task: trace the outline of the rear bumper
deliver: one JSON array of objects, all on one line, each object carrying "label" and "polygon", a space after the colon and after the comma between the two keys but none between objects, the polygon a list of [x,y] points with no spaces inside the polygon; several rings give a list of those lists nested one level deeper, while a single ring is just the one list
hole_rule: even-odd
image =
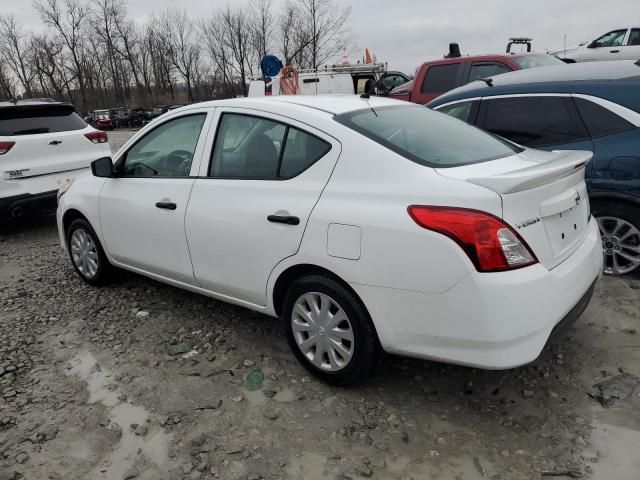
[{"label": "rear bumper", "polygon": [[489,369],[503,369],[516,367],[531,362],[538,357],[553,331],[557,331],[575,321],[586,308],[592,295],[595,281],[602,275],[602,248],[597,223],[592,218],[583,242],[573,254],[555,268],[548,270],[540,264],[510,272],[488,273],[473,272],[442,295],[363,285],[351,284],[368,308],[384,349],[394,353]]},{"label": "rear bumper", "polygon": [[8,197],[0,198],[0,221],[8,218],[21,216],[21,215],[50,208],[55,208],[57,204],[57,190],[34,194],[24,194]]}]

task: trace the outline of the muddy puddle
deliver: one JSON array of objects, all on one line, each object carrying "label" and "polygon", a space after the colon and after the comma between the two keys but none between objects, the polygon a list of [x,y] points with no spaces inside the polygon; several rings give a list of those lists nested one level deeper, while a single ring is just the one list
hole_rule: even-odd
[{"label": "muddy puddle", "polygon": [[[100,403],[107,409],[110,424],[108,428],[121,431],[120,439],[113,449],[106,453],[91,474],[90,478],[107,480],[123,478],[126,473],[134,470],[138,472],[138,478],[145,479],[158,478],[159,474],[170,469],[167,453],[171,437],[158,426],[152,426],[148,421],[150,414],[144,407],[127,403],[112,379],[110,371],[90,352],[86,350],[79,353],[70,360],[71,367],[67,374],[73,375],[86,382],[89,395],[88,403]],[[136,435],[131,425],[144,425],[147,429],[146,434]]]}]

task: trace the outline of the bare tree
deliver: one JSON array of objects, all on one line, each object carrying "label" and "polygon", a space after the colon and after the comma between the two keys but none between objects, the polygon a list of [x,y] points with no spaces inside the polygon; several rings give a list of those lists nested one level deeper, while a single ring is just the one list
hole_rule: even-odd
[{"label": "bare tree", "polygon": [[306,59],[310,68],[316,68],[338,53],[344,46],[352,41],[352,36],[349,26],[351,7],[340,8],[334,0],[296,0],[303,15],[303,29],[311,36],[308,48],[308,54]]},{"label": "bare tree", "polygon": [[273,42],[274,24],[274,17],[272,12],[273,8],[273,0],[251,0],[251,14],[252,18],[251,27],[251,36],[252,46],[259,58],[262,58],[268,54]]},{"label": "bare tree", "polygon": [[[70,70],[70,76],[76,79],[80,92],[82,103],[85,108],[88,102],[83,67],[82,49],[83,33],[88,13],[88,9],[84,6],[80,4],[79,0],[64,0],[64,12],[62,9],[58,0],[34,0],[34,6],[39,14],[44,24],[53,29],[62,39],[69,52],[70,66],[65,67]],[[65,78],[69,75],[66,73]]]},{"label": "bare tree", "polygon": [[200,65],[200,56],[201,52],[197,36],[197,32],[192,21],[184,10],[167,10],[161,16],[161,21],[165,35],[167,45],[173,65],[185,82],[187,91],[187,95],[188,101],[195,101],[193,89],[194,78]]},{"label": "bare tree", "polygon": [[2,56],[5,61],[22,86],[26,95],[32,98],[32,80],[34,76],[32,69],[28,61],[30,43],[26,35],[17,23],[14,15],[0,16],[0,32],[1,50]]},{"label": "bare tree", "polygon": [[302,14],[298,5],[289,0],[285,5],[279,19],[280,49],[287,65],[296,63],[299,66],[304,66],[304,51],[311,42],[311,36],[303,27],[304,23]]}]

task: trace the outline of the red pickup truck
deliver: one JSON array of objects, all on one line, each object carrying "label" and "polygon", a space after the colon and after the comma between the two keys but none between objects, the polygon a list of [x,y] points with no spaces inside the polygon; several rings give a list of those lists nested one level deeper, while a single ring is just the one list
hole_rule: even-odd
[{"label": "red pickup truck", "polygon": [[536,67],[563,64],[561,60],[551,55],[530,53],[518,53],[516,54],[506,54],[454,57],[424,63],[417,71],[414,79],[391,90],[389,94],[390,98],[409,101],[415,103],[424,105],[440,95],[452,89],[471,82],[510,71]]}]

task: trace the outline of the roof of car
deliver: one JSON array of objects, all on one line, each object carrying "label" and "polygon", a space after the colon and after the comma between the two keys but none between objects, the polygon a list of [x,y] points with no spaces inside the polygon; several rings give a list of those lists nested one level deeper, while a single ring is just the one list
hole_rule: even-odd
[{"label": "roof of car", "polygon": [[252,108],[252,107],[273,110],[276,105],[280,103],[288,104],[290,106],[303,108],[334,115],[370,107],[380,107],[394,105],[403,105],[410,106],[411,104],[381,97],[373,96],[365,98],[359,95],[315,95],[311,96],[299,95],[283,95],[277,96],[253,97],[211,101],[197,104],[193,104],[183,108],[187,109],[195,107],[210,106],[228,106]]},{"label": "roof of car", "polygon": [[67,106],[74,107],[71,103],[66,102],[62,102],[56,101],[52,99],[42,98],[38,98],[34,99],[26,99],[15,101],[4,101],[0,102],[0,108],[14,107],[29,106]]},{"label": "roof of car", "polygon": [[621,86],[625,85],[636,89],[640,82],[640,63],[631,61],[604,61],[602,62],[588,62],[554,66],[540,67],[505,73],[491,77],[491,86],[484,81],[476,81],[450,91],[430,102],[428,106],[432,107],[455,101],[460,99],[507,94],[526,93],[582,93],[594,89],[604,92],[602,96],[615,93],[611,87],[612,83],[617,83]]}]

